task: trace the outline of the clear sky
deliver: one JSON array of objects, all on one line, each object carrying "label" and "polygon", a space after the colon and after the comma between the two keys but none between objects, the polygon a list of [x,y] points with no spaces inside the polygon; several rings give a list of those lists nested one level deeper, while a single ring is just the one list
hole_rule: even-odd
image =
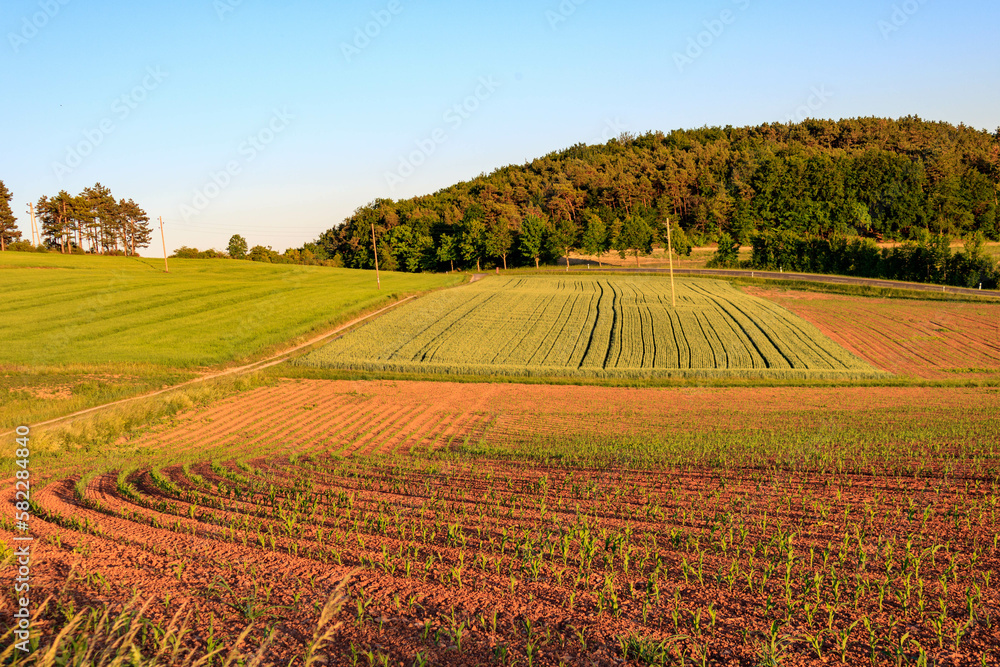
[{"label": "clear sky", "polygon": [[[224,248],[233,233],[280,251],[313,239],[376,197],[402,198],[428,193],[507,164],[518,164],[580,142],[597,144],[621,133],[721,125],[740,126],[793,119],[915,115],[993,131],[1000,126],[1000,4],[993,0],[840,0],[712,0],[708,2],[571,0],[321,2],[317,0],[176,0],[168,3],[101,0],[4,0],[0,15],[0,79],[4,96],[0,108],[0,177],[12,191],[19,227],[28,231],[26,203],[65,189],[74,194],[98,181],[165,220],[168,252],[181,245]],[[161,254],[157,243],[144,253]]]}]

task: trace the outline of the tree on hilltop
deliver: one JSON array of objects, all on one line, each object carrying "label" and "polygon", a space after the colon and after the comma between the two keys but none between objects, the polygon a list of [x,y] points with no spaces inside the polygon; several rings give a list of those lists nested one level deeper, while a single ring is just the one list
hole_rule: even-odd
[{"label": "tree on hilltop", "polygon": [[63,253],[72,250],[74,225],[78,203],[74,197],[64,190],[53,197],[43,196],[39,199],[35,206],[36,215],[40,223],[41,235],[49,247],[57,248]]},{"label": "tree on hilltop", "polygon": [[247,259],[257,262],[272,263],[276,262],[279,256],[270,246],[265,247],[260,245],[256,245],[248,252]]},{"label": "tree on hilltop", "polygon": [[12,194],[8,189],[4,183],[0,180],[0,250],[6,251],[7,245],[20,239],[21,233],[16,226],[16,218],[13,214],[10,205]]},{"label": "tree on hilltop", "polygon": [[[131,199],[127,200],[121,199],[118,204],[118,214],[121,224],[120,233],[127,255],[136,256],[136,248],[144,248],[149,246],[152,235],[152,230],[149,224],[149,215]],[[117,239],[114,245],[117,249]]]},{"label": "tree on hilltop", "polygon": [[245,238],[238,234],[234,234],[229,241],[228,246],[228,254],[234,259],[244,259],[247,257],[248,245]]},{"label": "tree on hilltop", "polygon": [[91,252],[107,252],[117,247],[117,240],[120,236],[123,228],[118,202],[109,189],[98,182],[93,187],[85,188],[79,196],[81,200],[81,207],[86,210],[87,218],[84,222],[85,226],[83,237],[90,241]]}]

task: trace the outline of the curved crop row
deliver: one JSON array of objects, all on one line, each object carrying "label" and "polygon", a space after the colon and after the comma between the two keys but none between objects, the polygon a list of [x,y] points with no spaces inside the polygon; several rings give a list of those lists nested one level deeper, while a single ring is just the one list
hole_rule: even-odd
[{"label": "curved crop row", "polygon": [[705,280],[682,280],[677,283],[677,308],[671,304],[669,282],[661,278],[534,277],[513,279],[490,279],[456,290],[429,295],[388,314],[298,361],[305,365],[392,372],[607,377],[663,377],[721,373],[788,376],[803,378],[873,376],[879,373],[831,341],[812,326],[779,307],[733,289],[729,284]]}]

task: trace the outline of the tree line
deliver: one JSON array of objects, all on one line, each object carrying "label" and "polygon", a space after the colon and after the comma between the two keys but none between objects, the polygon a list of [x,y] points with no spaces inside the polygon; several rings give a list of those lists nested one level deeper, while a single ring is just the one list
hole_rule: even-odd
[{"label": "tree line", "polygon": [[805,239],[860,239],[920,242],[924,237],[959,238],[978,232],[985,238],[1000,240],[1000,134],[912,117],[899,119],[863,118],[838,121],[808,120],[801,123],[652,132],[639,136],[625,134],[598,147],[580,144],[519,166],[508,166],[429,195],[398,201],[377,198],[310,244],[323,259],[335,259],[350,268],[373,268],[372,227],[379,244],[379,265],[388,270],[421,271],[498,266],[536,265],[579,250],[599,257],[608,252],[637,257],[664,243],[668,224],[680,249],[728,239],[747,246],[762,234],[781,232]]},{"label": "tree line", "polygon": [[978,231],[969,236],[961,250],[952,252],[950,236],[925,234],[918,240],[910,240],[893,247],[879,247],[872,239],[837,237],[827,238],[804,236],[784,230],[758,232],[752,238],[752,255],[748,261],[739,261],[739,244],[725,232],[720,239],[717,252],[709,263],[710,267],[835,274],[871,278],[950,285],[971,288],[996,289],[1000,284],[1000,266],[984,252],[984,236]]},{"label": "tree line", "polygon": [[[33,205],[43,250],[57,250],[63,253],[84,253],[137,255],[138,249],[149,247],[152,234],[148,214],[131,199],[116,199],[108,188],[99,182],[74,196],[64,190],[53,196],[43,196]],[[10,208],[11,193],[0,180],[0,241],[2,249],[37,250],[27,241],[21,240],[23,233],[16,228],[16,218]]]},{"label": "tree line", "polygon": [[213,248],[205,250],[199,250],[194,247],[182,246],[174,250],[170,258],[199,259],[236,259],[267,263],[284,264],[317,265],[336,267],[342,267],[343,263],[328,258],[323,250],[312,244],[307,243],[303,248],[290,248],[281,253],[273,250],[270,246],[256,245],[250,248],[246,239],[241,234],[235,234],[230,239],[225,251],[220,251]]}]

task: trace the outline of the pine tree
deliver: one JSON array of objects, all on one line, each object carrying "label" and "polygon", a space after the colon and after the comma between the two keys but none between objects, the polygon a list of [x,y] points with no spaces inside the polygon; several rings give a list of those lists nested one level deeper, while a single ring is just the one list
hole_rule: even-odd
[{"label": "pine tree", "polygon": [[136,248],[144,248],[149,246],[152,234],[152,230],[149,224],[149,217],[144,210],[137,205],[132,199],[127,200],[121,199],[118,204],[118,210],[122,223],[122,240],[127,254],[136,256]]},{"label": "pine tree", "polygon": [[10,207],[10,202],[12,198],[12,194],[8,189],[4,183],[0,180],[0,250],[6,251],[8,244],[21,239],[21,233],[16,227],[16,219]]},{"label": "pine tree", "polygon": [[71,227],[69,222],[73,199],[66,191],[62,191],[54,197],[42,196],[38,201],[35,207],[37,217],[40,222],[41,234],[47,245],[52,248],[58,248],[61,252],[66,253],[67,239]]},{"label": "pine tree", "polygon": [[92,252],[105,252],[111,249],[119,231],[122,226],[118,202],[112,195],[110,190],[98,182],[93,187],[84,189],[80,196],[83,201],[83,206],[89,217],[88,228],[88,235],[91,246]]}]

